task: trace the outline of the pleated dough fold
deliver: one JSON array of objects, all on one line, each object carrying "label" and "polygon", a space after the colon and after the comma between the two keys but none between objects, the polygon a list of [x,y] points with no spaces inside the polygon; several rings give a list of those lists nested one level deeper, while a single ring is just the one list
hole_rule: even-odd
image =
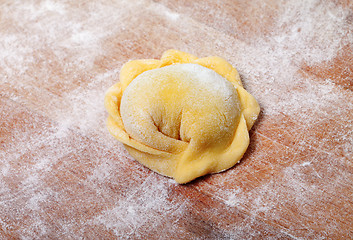
[{"label": "pleated dough fold", "polygon": [[198,58],[190,54],[175,50],[167,50],[159,60],[150,59],[129,61],[122,68],[120,72],[120,81],[107,90],[105,101],[105,106],[109,114],[107,125],[109,132],[125,146],[131,156],[147,167],[163,175],[174,178],[177,183],[186,183],[194,179],[207,174],[220,172],[232,167],[241,159],[249,144],[249,131],[256,120],[260,110],[258,103],[243,87],[237,70],[225,60],[219,57]]}]

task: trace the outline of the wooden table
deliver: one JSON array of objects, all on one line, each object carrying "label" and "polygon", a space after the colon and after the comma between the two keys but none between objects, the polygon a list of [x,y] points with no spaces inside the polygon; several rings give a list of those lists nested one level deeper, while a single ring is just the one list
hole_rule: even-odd
[{"label": "wooden table", "polygon": [[[16,1],[4,0],[0,5],[0,239],[282,239],[353,239],[353,2],[332,0],[321,1],[229,0],[222,1],[154,0],[118,1]],[[163,51],[172,48],[185,51],[200,57],[215,55],[223,57],[237,67],[247,90],[257,98],[263,111],[251,132],[251,144],[240,164],[223,173],[207,176],[185,185],[180,185],[145,168],[129,156],[120,143],[108,134],[105,125],[107,114],[103,105],[105,90],[118,80],[120,66],[130,59],[159,58]]]}]

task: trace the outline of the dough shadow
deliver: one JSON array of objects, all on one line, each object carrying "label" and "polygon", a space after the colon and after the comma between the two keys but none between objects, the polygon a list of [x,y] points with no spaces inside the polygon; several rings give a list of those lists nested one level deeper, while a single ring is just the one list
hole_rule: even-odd
[{"label": "dough shadow", "polygon": [[258,138],[256,134],[256,131],[258,127],[262,122],[264,118],[264,115],[262,110],[261,109],[258,118],[253,126],[249,132],[250,140],[249,146],[248,147],[245,153],[239,163],[237,163],[234,167],[230,168],[232,169],[235,167],[244,165],[248,161],[250,160],[252,154],[256,153],[256,151],[258,143]]}]

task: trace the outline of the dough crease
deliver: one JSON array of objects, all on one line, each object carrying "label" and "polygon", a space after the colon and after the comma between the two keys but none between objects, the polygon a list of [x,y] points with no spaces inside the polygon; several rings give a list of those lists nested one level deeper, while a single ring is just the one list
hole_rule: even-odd
[{"label": "dough crease", "polygon": [[162,56],[160,60],[150,59],[135,60],[127,62],[120,71],[120,81],[108,89],[105,98],[105,106],[109,114],[107,125],[109,132],[125,146],[131,156],[147,167],[156,172],[175,179],[177,183],[187,183],[203,175],[221,172],[234,166],[243,156],[249,144],[249,132],[258,116],[260,108],[255,98],[244,89],[237,70],[225,60],[216,56],[200,58],[187,53],[175,50],[168,50]]}]

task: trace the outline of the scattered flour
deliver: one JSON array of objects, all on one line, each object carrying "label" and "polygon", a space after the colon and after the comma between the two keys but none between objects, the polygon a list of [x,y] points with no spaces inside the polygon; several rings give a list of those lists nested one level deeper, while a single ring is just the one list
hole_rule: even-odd
[{"label": "scattered flour", "polygon": [[105,211],[94,219],[93,223],[103,225],[114,231],[115,235],[122,238],[131,237],[143,237],[139,232],[139,228],[146,227],[150,229],[169,228],[173,229],[171,222],[162,221],[159,219],[174,219],[176,222],[183,217],[183,208],[189,203],[186,201],[177,201],[177,199],[169,199],[168,193],[171,186],[170,183],[155,184],[157,180],[153,176],[149,176],[135,191],[135,192],[125,199],[118,199],[116,202],[114,207]]},{"label": "scattered flour", "polygon": [[[329,77],[323,81],[305,72],[302,67],[330,63],[344,48],[353,44],[352,23],[347,20],[352,13],[351,9],[326,1],[287,1],[278,7],[267,35],[259,35],[245,43],[236,36],[247,38],[247,32],[223,33],[203,23],[209,19],[196,20],[181,10],[174,11],[163,4],[146,0],[129,1],[73,3],[46,0],[19,2],[6,1],[0,4],[0,97],[7,102],[0,106],[1,131],[8,130],[0,139],[0,235],[5,232],[23,239],[44,238],[80,238],[84,236],[96,237],[91,228],[98,227],[118,237],[128,234],[132,237],[140,237],[140,233],[159,229],[170,236],[182,228],[185,239],[189,230],[182,225],[192,203],[184,195],[172,196],[170,189],[184,189],[169,180],[151,173],[132,160],[123,149],[105,130],[106,113],[103,105],[104,91],[117,80],[122,60],[132,56],[123,56],[122,48],[136,56],[151,57],[149,53],[175,48],[193,53],[200,56],[215,55],[223,56],[234,64],[242,76],[246,89],[260,101],[264,117],[282,114],[290,116],[304,126],[318,124],[324,119],[340,116],[351,116],[353,96],[351,91],[339,87]],[[254,179],[254,186],[246,188],[240,183],[234,184],[235,180],[244,176],[238,169],[246,169],[243,165],[207,180],[194,183],[189,186],[223,202],[231,209],[239,209],[249,216],[241,223],[235,222],[228,225],[228,235],[221,231],[218,236],[232,236],[249,231],[259,219],[265,223],[273,224],[289,238],[310,237],[317,239],[339,234],[342,229],[353,230],[347,223],[352,220],[352,186],[351,163],[347,160],[353,144],[351,119],[340,119],[345,128],[336,129],[335,138],[345,143],[342,156],[309,147],[303,150],[318,151],[311,159],[292,158],[287,165],[284,159],[278,159],[279,164],[271,166],[269,177],[265,179]],[[169,24],[153,25],[140,21],[144,15]],[[254,162],[268,161],[266,156],[254,152]],[[218,228],[225,228],[226,222],[219,222]],[[302,141],[309,141],[311,136],[304,136]],[[247,169],[254,177],[257,171]],[[303,224],[305,220],[311,221],[311,226]],[[217,12],[206,7],[202,11]],[[195,33],[203,39],[195,41]],[[324,137],[323,141],[331,137],[332,133]],[[111,57],[112,48],[117,57]],[[335,221],[341,217],[347,222]],[[21,123],[12,127],[11,122]],[[147,49],[139,49],[139,43]],[[289,148],[278,144],[277,148]],[[328,168],[320,167],[323,162]],[[346,67],[342,71],[352,71]],[[211,179],[220,180],[216,184]],[[255,13],[262,10],[254,8]],[[215,216],[218,210],[212,210]]]}]

